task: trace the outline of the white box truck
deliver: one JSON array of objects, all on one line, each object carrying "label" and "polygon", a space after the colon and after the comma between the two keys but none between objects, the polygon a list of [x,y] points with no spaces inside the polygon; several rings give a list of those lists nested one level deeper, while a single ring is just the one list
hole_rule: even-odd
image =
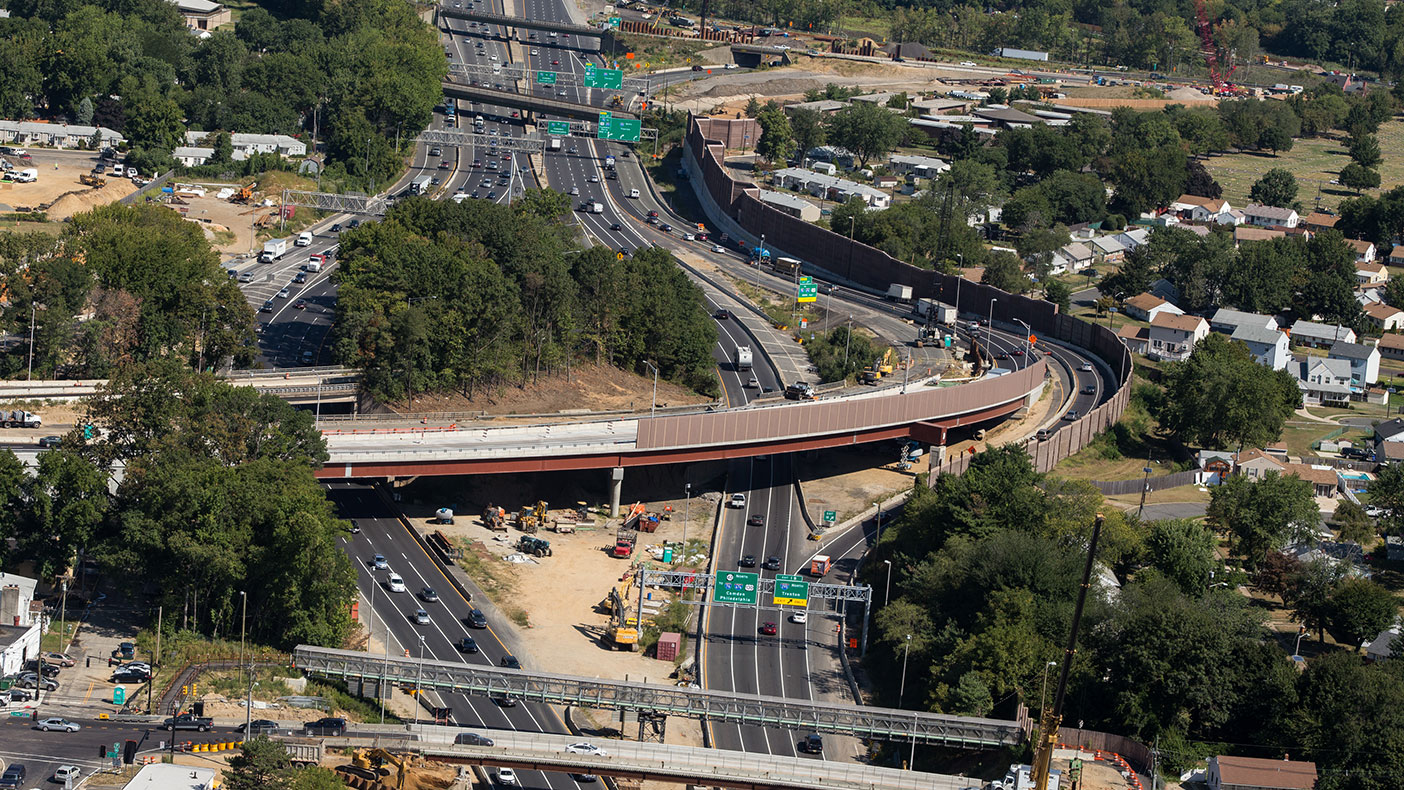
[{"label": "white box truck", "polygon": [[598,202],[593,202],[590,207],[591,213],[602,214],[604,209],[602,203]]},{"label": "white box truck", "polygon": [[734,355],[734,366],[736,371],[751,371],[753,362],[752,351],[748,346],[737,346]]},{"label": "white box truck", "polygon": [[266,242],[260,256],[260,261],[264,263],[270,263],[286,254],[288,247],[288,241],[285,239],[275,239]]},{"label": "white box truck", "polygon": [[309,231],[304,231],[299,234],[294,245],[300,247],[310,246],[313,242],[314,238],[312,233]]},{"label": "white box truck", "polygon": [[423,195],[428,192],[432,184],[432,176],[426,175],[421,175],[412,180],[410,187],[410,195]]},{"label": "white box truck", "polygon": [[954,307],[941,303],[933,299],[923,298],[917,300],[914,306],[913,315],[923,319],[929,319],[937,323],[950,325],[956,321],[956,312]]},{"label": "white box truck", "polygon": [[912,290],[911,286],[893,283],[889,287],[886,296],[889,300],[904,301],[910,301],[912,294]]},{"label": "white box truck", "polygon": [[550,142],[549,148],[553,151],[557,151],[561,150],[561,142],[560,138],[556,137],[551,137]]},{"label": "white box truck", "polygon": [[14,427],[33,428],[42,427],[42,418],[38,415],[22,410],[0,410],[0,425],[6,428]]}]

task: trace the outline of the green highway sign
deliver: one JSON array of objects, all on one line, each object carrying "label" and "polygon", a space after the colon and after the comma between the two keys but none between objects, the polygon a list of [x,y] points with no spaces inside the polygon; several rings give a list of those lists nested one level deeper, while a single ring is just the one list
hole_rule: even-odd
[{"label": "green highway sign", "polygon": [[584,72],[583,85],[587,88],[594,88],[612,90],[622,90],[622,70],[597,68],[592,65],[586,64]]},{"label": "green highway sign", "polygon": [[797,297],[797,302],[813,302],[817,301],[817,286],[812,277],[803,276],[799,278]]},{"label": "green highway sign", "polygon": [[554,86],[557,81],[557,73],[552,71],[537,71],[535,79],[536,84],[541,85],[549,85]]},{"label": "green highway sign", "polygon": [[836,522],[836,511],[831,510],[823,511],[823,521],[827,523],[832,523]]},{"label": "green highway sign", "polygon": [[613,29],[619,29],[622,21],[620,17],[609,17],[608,20],[608,26]]},{"label": "green highway sign", "polygon": [[809,583],[803,577],[796,575],[776,574],[773,601],[775,605],[807,606]]},{"label": "green highway sign", "polygon": [[547,121],[547,134],[553,136],[570,136],[570,123],[567,121]]},{"label": "green highway sign", "polygon": [[719,603],[726,603],[748,605],[753,605],[757,604],[758,583],[759,575],[755,573],[731,572],[721,572],[717,576],[713,594],[713,601]]},{"label": "green highway sign", "polygon": [[599,117],[596,138],[603,140],[617,140],[631,142],[639,142],[641,134],[641,120],[612,117],[609,112],[600,112]]}]

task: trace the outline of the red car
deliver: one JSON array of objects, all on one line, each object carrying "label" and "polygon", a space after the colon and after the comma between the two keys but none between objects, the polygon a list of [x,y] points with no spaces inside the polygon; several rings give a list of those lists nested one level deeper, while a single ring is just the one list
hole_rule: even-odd
[{"label": "red car", "polygon": [[552,60],[551,64],[554,66],[559,66],[561,62],[557,59],[558,60]]},{"label": "red car", "polygon": [[298,309],[300,310],[306,308],[306,303],[305,299],[298,299],[294,305],[294,309]]},{"label": "red car", "polygon": [[442,170],[446,170],[451,169],[452,166],[450,162],[445,160],[440,162],[438,168]]},{"label": "red car", "polygon": [[777,635],[778,631],[777,623],[772,622],[764,622],[760,628],[760,633],[763,635]]}]

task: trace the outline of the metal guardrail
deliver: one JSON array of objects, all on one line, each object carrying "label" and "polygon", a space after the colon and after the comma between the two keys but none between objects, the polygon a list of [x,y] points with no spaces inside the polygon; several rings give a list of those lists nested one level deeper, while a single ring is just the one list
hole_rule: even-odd
[{"label": "metal guardrail", "polygon": [[232,370],[223,374],[222,378],[228,379],[273,377],[280,375],[287,377],[302,377],[336,375],[350,377],[359,377],[359,371],[341,366],[318,366],[314,367],[275,368],[240,370]]},{"label": "metal guardrail", "polygon": [[1016,722],[800,700],[594,678],[530,672],[455,662],[372,655],[366,653],[301,645],[294,649],[294,665],[306,672],[364,682],[385,682],[457,693],[506,697],[535,702],[622,711],[644,711],[720,722],[898,740],[976,749],[1017,744],[1023,739]]},{"label": "metal guardrail", "polygon": [[[607,410],[595,411],[512,414],[490,414],[486,412],[418,412],[385,414],[369,412],[347,415],[323,415],[318,423],[412,423],[423,424],[441,422],[457,423],[469,421],[546,420],[551,421],[535,423],[542,426],[565,424],[573,425],[600,422],[617,422],[620,416],[645,419],[649,416],[648,411],[632,410]],[[658,407],[655,413],[663,415],[712,412],[724,408],[721,400],[705,404]],[[530,425],[495,426],[521,428]],[[594,419],[569,419],[576,416]]]}]

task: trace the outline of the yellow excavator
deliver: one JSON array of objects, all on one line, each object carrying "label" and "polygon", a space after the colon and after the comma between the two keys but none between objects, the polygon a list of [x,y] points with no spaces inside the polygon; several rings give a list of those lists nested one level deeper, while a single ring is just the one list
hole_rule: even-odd
[{"label": "yellow excavator", "polygon": [[[352,762],[348,765],[338,766],[336,771],[378,782],[387,786],[391,786],[398,790],[403,790],[409,763],[409,757],[395,754],[380,748],[358,748],[352,752]],[[384,769],[385,764],[393,765],[396,769],[394,783],[383,781],[388,778],[388,770]]]}]

